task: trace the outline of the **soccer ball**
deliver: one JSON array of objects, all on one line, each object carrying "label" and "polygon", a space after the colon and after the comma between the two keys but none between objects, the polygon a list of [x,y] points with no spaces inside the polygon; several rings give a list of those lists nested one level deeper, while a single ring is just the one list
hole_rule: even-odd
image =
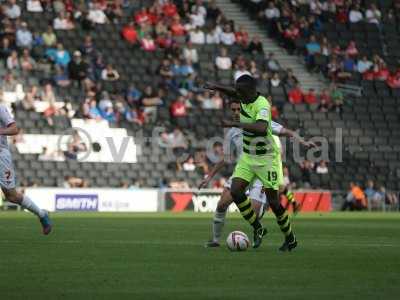
[{"label": "soccer ball", "polygon": [[248,249],[250,245],[250,242],[248,236],[244,233],[240,231],[232,231],[228,236],[226,241],[227,245],[228,248],[232,251],[244,251]]}]

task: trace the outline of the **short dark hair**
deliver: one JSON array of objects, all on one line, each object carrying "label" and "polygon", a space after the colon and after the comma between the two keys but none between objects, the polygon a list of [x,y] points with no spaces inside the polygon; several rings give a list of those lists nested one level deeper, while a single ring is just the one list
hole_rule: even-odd
[{"label": "short dark hair", "polygon": [[245,74],[241,76],[236,80],[236,84],[244,85],[245,86],[249,88],[256,88],[257,84],[255,78],[247,74]]},{"label": "short dark hair", "polygon": [[229,105],[234,104],[240,104],[240,100],[237,98],[231,98],[229,101]]}]

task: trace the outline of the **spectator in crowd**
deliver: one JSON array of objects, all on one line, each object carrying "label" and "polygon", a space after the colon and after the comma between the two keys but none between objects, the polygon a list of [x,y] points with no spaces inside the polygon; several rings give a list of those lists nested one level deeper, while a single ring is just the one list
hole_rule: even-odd
[{"label": "spectator in crowd", "polygon": [[20,61],[18,56],[18,52],[15,50],[13,50],[10,55],[7,59],[6,64],[8,70],[19,70],[20,68]]},{"label": "spectator in crowd", "polygon": [[318,103],[317,102],[317,96],[314,89],[312,88],[311,88],[304,94],[303,98],[305,103],[310,105]]},{"label": "spectator in crowd", "polygon": [[281,80],[279,75],[280,74],[276,72],[274,73],[273,74],[271,80],[270,78],[270,83],[271,87],[277,87],[281,86]]},{"label": "spectator in crowd", "polygon": [[100,3],[94,3],[89,9],[88,17],[87,18],[93,23],[102,25],[107,23],[108,21],[107,17],[103,10],[102,11]]},{"label": "spectator in crowd", "polygon": [[400,70],[397,70],[397,71],[393,73],[388,76],[387,81],[386,81],[388,86],[393,89],[399,89],[400,87]]},{"label": "spectator in crowd", "polygon": [[328,174],[329,171],[327,166],[326,161],[322,160],[321,160],[318,164],[316,168],[316,173],[319,174]]},{"label": "spectator in crowd", "polygon": [[34,59],[32,58],[28,49],[24,49],[20,61],[20,65],[22,70],[26,73],[28,73],[35,69],[36,63]]},{"label": "spectator in crowd", "polygon": [[89,186],[87,181],[81,178],[77,177],[69,176],[65,176],[63,187],[64,185],[64,188],[85,188]]},{"label": "spectator in crowd", "polygon": [[260,36],[256,36],[258,35],[254,36],[249,44],[248,43],[247,51],[253,54],[264,54],[263,46],[259,37]]},{"label": "spectator in crowd", "polygon": [[299,82],[297,78],[293,73],[293,71],[292,69],[288,69],[287,68],[286,73],[282,81],[282,82],[288,90],[289,90],[295,87]]},{"label": "spectator in crowd", "polygon": [[337,88],[336,84],[332,83],[330,89],[331,89],[330,94],[330,98],[332,102],[332,105],[336,112],[341,113],[342,113],[344,101],[344,97],[342,92],[341,90]]},{"label": "spectator in crowd", "polygon": [[42,1],[36,0],[27,0],[26,5],[27,11],[30,12],[35,12],[39,13],[43,12],[43,8],[41,2]]},{"label": "spectator in crowd", "polygon": [[191,172],[195,171],[196,167],[195,163],[194,162],[194,158],[190,156],[182,165],[182,167],[183,171],[190,172]]},{"label": "spectator in crowd", "polygon": [[227,23],[226,23],[223,28],[223,30],[220,34],[220,41],[223,45],[228,46],[235,44],[235,35],[232,31],[231,25]]},{"label": "spectator in crowd", "polygon": [[99,121],[102,120],[102,117],[100,109],[97,106],[97,101],[94,99],[92,99],[89,104],[89,112],[88,116],[91,120],[92,119]]},{"label": "spectator in crowd", "polygon": [[67,74],[64,69],[59,66],[55,66],[55,75],[53,76],[53,80],[55,84],[56,85],[64,88],[69,86],[71,82],[69,79]]},{"label": "spectator in crowd", "polygon": [[80,51],[75,51],[73,57],[72,61],[70,62],[68,66],[68,70],[69,76],[71,80],[78,81],[80,84],[87,79],[88,71],[88,65],[82,60],[81,53]]},{"label": "spectator in crowd", "polygon": [[144,51],[148,51],[151,52],[156,50],[156,44],[154,40],[151,35],[147,34],[146,36],[142,38],[140,42],[141,42],[141,46]]},{"label": "spectator in crowd", "polygon": [[[247,31],[245,30],[244,26],[240,26],[238,31],[235,32],[235,40],[237,44],[243,47],[243,49],[247,48],[247,47],[249,44],[249,35]],[[253,51],[249,49],[248,49],[251,53]],[[261,46],[262,48],[262,45]]]},{"label": "spectator in crowd", "polygon": [[71,30],[75,27],[71,19],[67,18],[67,17],[66,13],[62,12],[60,12],[58,16],[53,20],[53,26],[55,30]]},{"label": "spectator in crowd", "polygon": [[317,41],[315,36],[313,34],[310,38],[309,42],[306,45],[306,49],[307,53],[306,58],[306,62],[309,68],[311,69],[315,68],[315,56],[321,53],[321,47],[319,43]]},{"label": "spectator in crowd", "polygon": [[271,71],[274,72],[280,71],[281,68],[279,63],[275,58],[275,54],[272,52],[270,52],[266,60],[266,68]]},{"label": "spectator in crowd", "polygon": [[60,43],[57,44],[57,49],[54,54],[53,60],[55,64],[60,66],[64,68],[67,67],[71,60],[71,59],[70,55],[68,51],[64,49],[64,46]]},{"label": "spectator in crowd", "polygon": [[197,100],[201,103],[201,107],[204,109],[222,109],[223,103],[223,101],[218,92],[217,92],[213,95],[212,96],[208,90],[204,91],[204,92],[197,95]]},{"label": "spectator in crowd", "polygon": [[119,74],[117,70],[113,68],[114,67],[110,64],[108,64],[104,70],[102,72],[101,76],[102,80],[107,81],[115,81],[119,79]]},{"label": "spectator in crowd", "polygon": [[344,211],[348,209],[352,210],[350,211],[357,210],[362,210],[367,208],[367,204],[364,192],[363,191],[356,183],[352,182],[351,181],[350,186],[350,187],[345,200],[342,206],[341,210]]},{"label": "spectator in crowd", "polygon": [[161,106],[165,103],[164,102],[161,96],[162,96],[162,90],[160,89],[158,93],[153,90],[152,86],[148,85],[144,90],[144,92],[141,99],[141,105],[146,118],[149,117],[153,121],[155,121],[157,116],[157,106]]},{"label": "spectator in crowd", "polygon": [[227,55],[227,49],[223,47],[223,48],[220,49],[220,54],[216,57],[215,64],[218,70],[230,70],[232,67],[232,62],[231,58]]},{"label": "spectator in crowd", "polygon": [[350,41],[350,42],[346,49],[345,54],[351,57],[352,58],[357,58],[357,57],[359,54],[359,52],[356,45],[355,41]]},{"label": "spectator in crowd", "polygon": [[179,158],[188,148],[188,142],[186,137],[182,131],[179,127],[176,127],[171,133],[165,132],[161,134],[160,145],[163,147],[171,148],[172,149],[174,154]]},{"label": "spectator in crowd", "polygon": [[14,49],[14,48],[11,44],[9,39],[5,37],[4,36],[1,42],[0,53],[0,59],[3,59],[1,60],[6,61],[8,57],[9,57],[11,53]]},{"label": "spectator in crowd", "polygon": [[199,58],[198,52],[196,48],[194,48],[192,43],[190,42],[189,41],[183,49],[183,56],[186,61],[189,60],[191,61],[196,68],[196,69],[198,68]]},{"label": "spectator in crowd", "polygon": [[196,26],[194,29],[189,32],[189,40],[192,44],[201,45],[205,44],[206,40],[205,39],[205,34],[201,29],[200,31],[200,27]]},{"label": "spectator in crowd", "polygon": [[206,33],[206,44],[219,44],[220,42],[220,36],[216,26],[213,27],[208,29],[208,31]]},{"label": "spectator in crowd", "polygon": [[136,44],[138,40],[138,33],[136,29],[133,21],[130,22],[124,26],[121,32],[122,37],[129,43],[132,44]]},{"label": "spectator in crowd", "polygon": [[353,5],[352,6],[349,13],[349,22],[352,23],[357,23],[361,21],[363,21],[364,18],[362,12],[358,3],[357,3]]},{"label": "spectator in crowd", "polygon": [[325,89],[322,90],[319,96],[319,103],[318,110],[321,112],[327,112],[331,109],[332,105],[330,95],[329,90],[325,88]]},{"label": "spectator in crowd", "polygon": [[28,27],[26,22],[22,22],[20,27],[16,32],[16,43],[17,47],[22,48],[26,48],[30,49],[32,46],[33,41],[33,37],[32,33],[28,30]]},{"label": "spectator in crowd", "polygon": [[5,6],[4,4],[3,12],[6,17],[12,20],[14,20],[18,19],[21,15],[21,9],[16,0],[7,0]]},{"label": "spectator in crowd", "polygon": [[179,126],[184,124],[179,124],[181,121],[183,117],[184,119],[187,115],[187,107],[185,102],[185,98],[182,96],[180,96],[171,104],[170,109],[171,116]]},{"label": "spectator in crowd", "polygon": [[373,180],[368,180],[366,184],[366,187],[364,191],[365,195],[369,202],[374,198],[377,191],[375,188]]},{"label": "spectator in crowd", "polygon": [[290,103],[295,104],[299,104],[303,102],[303,93],[301,89],[299,84],[296,84],[288,93],[288,99]]},{"label": "spectator in crowd", "polygon": [[56,46],[57,42],[57,38],[53,30],[53,27],[49,26],[48,26],[46,31],[42,34],[43,42],[44,40],[44,45],[48,48],[52,48]]},{"label": "spectator in crowd", "polygon": [[379,24],[381,20],[381,16],[382,16],[380,11],[374,3],[372,3],[369,5],[369,9],[366,10],[365,14],[365,18],[368,23],[377,24]]},{"label": "spectator in crowd", "polygon": [[373,65],[371,61],[369,61],[367,56],[364,55],[362,58],[363,59],[358,60],[357,65],[357,71],[362,74],[363,74],[369,70],[372,66]]}]

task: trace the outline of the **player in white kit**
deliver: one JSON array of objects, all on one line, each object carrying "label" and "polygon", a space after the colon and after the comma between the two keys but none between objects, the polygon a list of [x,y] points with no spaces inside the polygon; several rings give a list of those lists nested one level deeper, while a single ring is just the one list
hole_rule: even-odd
[{"label": "player in white kit", "polygon": [[[233,201],[230,191],[231,181],[231,177],[225,185],[216,209],[213,221],[213,236],[211,240],[206,243],[206,247],[218,247],[224,224],[228,207]],[[247,192],[248,196],[252,203],[254,209],[259,218],[262,217],[267,207],[267,201],[266,196],[263,190],[263,184],[257,179],[252,183]],[[281,144],[278,135],[291,137],[299,141],[304,147],[313,147],[316,145],[311,142],[307,142],[296,133],[284,127],[278,123],[272,121],[271,125],[275,140],[280,147]],[[242,130],[238,128],[230,128],[227,133],[224,141],[229,144],[229,148],[231,156],[233,152],[236,152],[236,157],[239,157],[242,149]],[[200,189],[208,185],[211,180],[226,163],[224,160],[220,160],[202,182],[199,187]],[[240,102],[231,101],[230,106],[232,112],[235,119],[240,118]],[[278,179],[283,185],[283,173],[281,167],[281,171],[278,175]]]},{"label": "player in white kit", "polygon": [[0,186],[4,194],[7,201],[20,205],[22,208],[26,209],[34,214],[38,217],[42,227],[43,234],[48,235],[52,229],[52,224],[50,220],[48,212],[39,208],[30,198],[16,191],[15,173],[11,153],[8,146],[7,136],[12,136],[18,134],[18,128],[15,121],[9,112],[6,106],[0,104]]}]

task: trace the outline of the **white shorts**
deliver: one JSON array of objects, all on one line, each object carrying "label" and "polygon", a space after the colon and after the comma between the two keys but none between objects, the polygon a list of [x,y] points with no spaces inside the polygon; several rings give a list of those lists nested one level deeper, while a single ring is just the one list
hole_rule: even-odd
[{"label": "white shorts", "polygon": [[12,189],[16,187],[15,178],[15,170],[13,165],[11,153],[8,149],[4,148],[0,148],[0,186],[3,188],[8,189]]},{"label": "white shorts", "polygon": [[[246,195],[251,199],[260,202],[265,205],[267,203],[266,196],[262,189],[263,189],[263,185],[261,181],[257,179],[256,179],[246,192]],[[225,182],[224,187],[230,189],[231,187],[232,181],[232,177],[231,177]]]}]

